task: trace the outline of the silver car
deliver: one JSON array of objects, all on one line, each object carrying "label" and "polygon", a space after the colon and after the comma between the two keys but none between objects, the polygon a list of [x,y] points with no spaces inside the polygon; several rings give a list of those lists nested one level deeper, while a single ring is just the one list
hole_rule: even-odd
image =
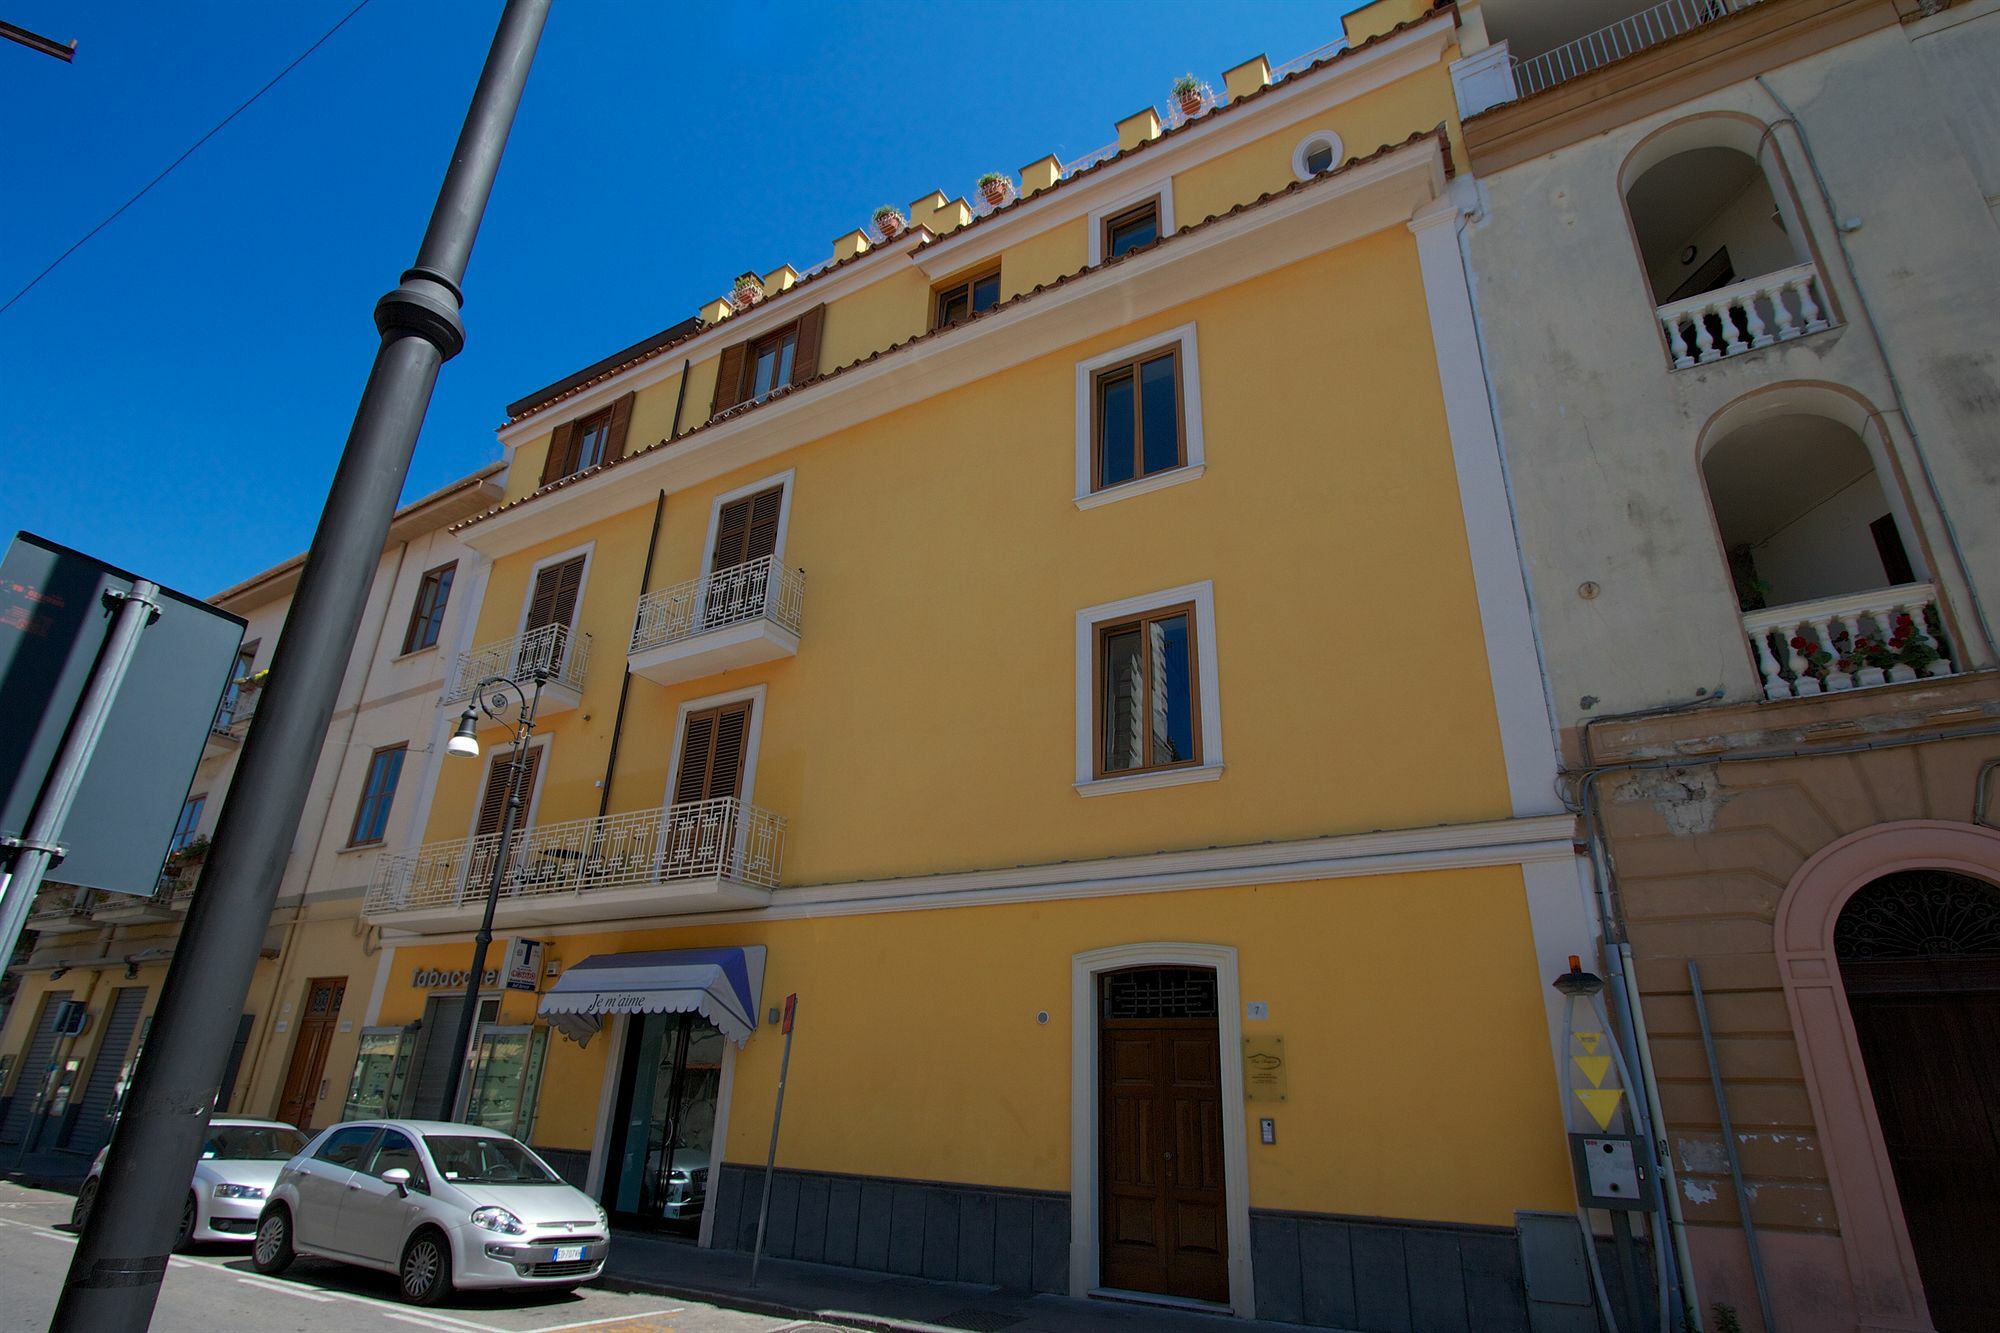
[{"label": "silver car", "polygon": [[[180,1250],[191,1242],[252,1241],[267,1196],[285,1163],[303,1149],[307,1137],[288,1123],[238,1118],[212,1119],[183,1209],[173,1248]],[[94,1207],[108,1148],[98,1153],[78,1193],[70,1222],[80,1230]]]},{"label": "silver car", "polygon": [[341,1123],[324,1131],[283,1167],[260,1217],[253,1252],[254,1267],[266,1276],[282,1272],[298,1253],[336,1259],[397,1274],[402,1297],[413,1304],[438,1305],[456,1289],[514,1286],[566,1289],[598,1277],[609,1254],[609,1218],[588,1196],[565,1183],[533,1151],[510,1136],[469,1124],[396,1120]]}]

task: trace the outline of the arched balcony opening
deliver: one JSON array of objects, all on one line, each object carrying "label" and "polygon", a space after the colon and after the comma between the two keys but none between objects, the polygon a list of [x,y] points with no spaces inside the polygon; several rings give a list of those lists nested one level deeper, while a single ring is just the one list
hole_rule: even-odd
[{"label": "arched balcony opening", "polygon": [[1921,551],[1877,469],[1869,447],[1852,426],[1822,414],[1778,408],[1751,417],[1719,438],[1703,457],[1704,478],[1751,650],[1769,699],[1792,698],[1953,673],[1952,653]]},{"label": "arched balcony opening", "polygon": [[1672,151],[1667,142],[1629,168],[1625,202],[1672,365],[1684,370],[1830,328],[1829,305],[1801,221],[1786,192],[1777,189],[1753,151],[1711,139],[1741,137],[1747,127],[1733,122],[1711,127],[1710,141]]}]

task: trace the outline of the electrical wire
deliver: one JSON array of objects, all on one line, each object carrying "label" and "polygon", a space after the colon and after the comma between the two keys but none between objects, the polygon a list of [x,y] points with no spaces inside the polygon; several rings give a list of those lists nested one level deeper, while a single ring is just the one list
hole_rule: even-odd
[{"label": "electrical wire", "polygon": [[373,0],[360,0],[351,10],[253,94],[198,139],[165,168],[109,215],[59,255],[0,307],[0,314],[4,314],[66,260],[141,199],[219,132],[267,93],[323,45]]}]

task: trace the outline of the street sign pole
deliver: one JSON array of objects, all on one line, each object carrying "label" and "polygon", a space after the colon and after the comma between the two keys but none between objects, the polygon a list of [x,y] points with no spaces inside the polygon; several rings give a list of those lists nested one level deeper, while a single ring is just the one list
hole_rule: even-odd
[{"label": "street sign pole", "polygon": [[0,849],[7,868],[0,876],[0,965],[11,958],[38,889],[49,868],[59,856],[62,830],[137,648],[141,632],[158,617],[159,586],[141,579],[126,593],[107,592],[107,600],[116,599],[116,616],[62,746],[46,780],[25,833]]},{"label": "street sign pole", "polygon": [[749,1285],[753,1290],[756,1286],[765,1236],[779,1134],[781,1124],[793,1037],[797,998],[795,993],[786,998],[783,1009],[782,1032],[785,1038],[775,1104],[772,1130],[762,1191]]},{"label": "street sign pole", "polygon": [[[188,1187],[370,589],[440,366],[464,346],[461,283],[551,0],[508,0],[415,263],[374,309],[381,341],[275,654],[254,729],[249,733],[206,861],[104,1169],[97,1203],[75,1250],[50,1333],[139,1333],[149,1325]],[[424,77],[422,53],[413,53],[407,76]],[[246,329],[261,312],[245,309]]]}]

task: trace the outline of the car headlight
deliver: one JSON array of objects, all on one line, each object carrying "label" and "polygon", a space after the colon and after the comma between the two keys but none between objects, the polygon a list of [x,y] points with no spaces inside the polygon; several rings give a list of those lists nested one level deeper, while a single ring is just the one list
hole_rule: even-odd
[{"label": "car headlight", "polygon": [[526,1228],[513,1213],[503,1208],[488,1205],[475,1210],[469,1218],[473,1224],[495,1232],[511,1235],[524,1235]]},{"label": "car headlight", "polygon": [[596,1208],[598,1224],[600,1228],[608,1231],[610,1219],[605,1209],[601,1205]]},{"label": "car headlight", "polygon": [[257,1186],[229,1183],[219,1183],[214,1188],[214,1196],[221,1199],[247,1199],[252,1200],[265,1198],[266,1188]]}]

